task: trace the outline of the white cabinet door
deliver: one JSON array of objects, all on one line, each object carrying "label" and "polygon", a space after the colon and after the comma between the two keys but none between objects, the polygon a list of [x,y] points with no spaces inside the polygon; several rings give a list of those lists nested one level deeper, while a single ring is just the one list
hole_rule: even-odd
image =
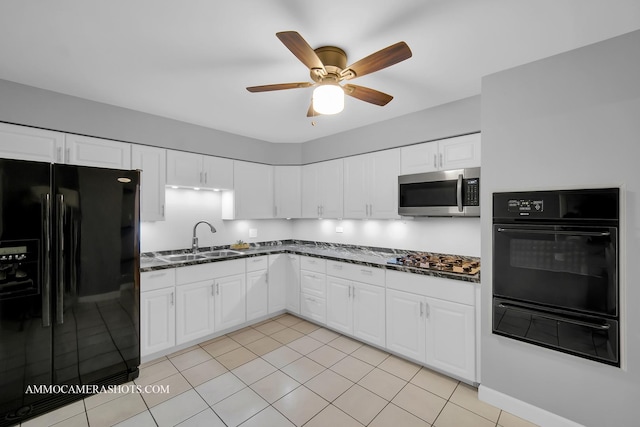
[{"label": "white cabinet door", "polygon": [[424,298],[414,294],[388,289],[386,291],[386,344],[387,348],[398,353],[419,361],[425,361],[425,323],[420,309],[424,310]]},{"label": "white cabinet door", "polygon": [[443,140],[438,142],[441,159],[441,163],[440,167],[444,170],[474,167],[479,167],[481,162],[481,137],[479,133]]},{"label": "white cabinet door", "polygon": [[322,198],[320,206],[320,217],[325,218],[343,218],[343,159],[338,159],[319,163],[321,167],[318,181],[319,189],[318,191]]},{"label": "white cabinet door", "polygon": [[418,144],[401,148],[401,175],[429,172],[439,170],[438,161],[438,146],[437,142],[432,142],[428,143]]},{"label": "white cabinet door", "polygon": [[249,321],[267,315],[269,306],[268,300],[269,300],[268,270],[259,270],[257,271],[247,272],[247,279],[246,286],[247,290],[246,299],[246,320]]},{"label": "white cabinet door", "polygon": [[[226,208],[222,209],[226,212],[224,219],[255,219],[272,218],[274,214],[273,183],[273,166],[241,161],[234,161],[234,194],[232,199],[225,200],[225,204],[233,200],[234,205],[232,210]],[[233,218],[229,218],[229,213],[233,213]]]},{"label": "white cabinet door", "polygon": [[132,169],[141,169],[140,213],[141,221],[159,221],[164,220],[165,198],[166,172],[166,150],[154,147],[138,145],[132,145]]},{"label": "white cabinet door", "polygon": [[371,157],[367,154],[358,156],[348,157],[344,159],[344,218],[366,218],[369,216],[370,194],[370,178],[369,174]]},{"label": "white cabinet door", "polygon": [[390,219],[399,218],[398,211],[398,177],[400,173],[400,149],[391,149],[369,154],[369,180],[369,217],[375,218]]},{"label": "white cabinet door", "polygon": [[223,190],[221,189],[230,190],[234,188],[234,161],[230,159],[204,155],[203,158],[203,164],[202,168],[203,172],[203,187]]},{"label": "white cabinet door", "polygon": [[65,163],[78,165],[117,169],[131,169],[131,144],[115,141],[77,135],[65,134]]},{"label": "white cabinet door", "polygon": [[427,297],[425,306],[426,328],[426,363],[434,367],[468,380],[475,381],[475,312],[472,306]]},{"label": "white cabinet door", "polygon": [[62,151],[64,147],[64,133],[57,132],[38,129],[22,126],[0,123],[0,158],[47,162],[62,162]]},{"label": "white cabinet door", "polygon": [[161,289],[147,292],[140,293],[140,318],[141,340],[141,355],[145,356],[175,346],[175,287]]},{"label": "white cabinet door", "polygon": [[287,308],[288,274],[289,276],[288,268],[290,265],[288,257],[288,254],[276,254],[268,256],[268,274],[267,278],[268,284],[268,312],[273,313]]},{"label": "white cabinet door", "polygon": [[343,159],[328,161],[302,166],[302,218],[343,218]]},{"label": "white cabinet door", "polygon": [[214,332],[214,285],[213,280],[209,280],[176,287],[176,344],[181,344],[210,334]]},{"label": "white cabinet door", "polygon": [[321,195],[319,193],[319,187],[318,183],[319,175],[319,163],[302,166],[302,193],[301,197],[302,203],[302,218],[316,218],[320,216]]},{"label": "white cabinet door", "polygon": [[[353,284],[352,296],[353,306],[353,335],[360,339],[376,345],[384,347],[385,343],[385,288],[357,282]],[[329,316],[329,304],[327,307],[327,321],[329,321],[328,314]]]},{"label": "white cabinet door", "polygon": [[246,309],[245,305],[246,285],[245,274],[244,274],[215,279],[216,288],[215,293],[215,325],[216,331],[222,330],[244,323],[246,319]]},{"label": "white cabinet door", "polygon": [[297,314],[300,312],[300,286],[301,288],[300,260],[299,255],[289,254],[284,254],[286,257],[286,273],[285,271],[286,279],[286,309]]},{"label": "white cabinet door", "polygon": [[203,156],[198,154],[172,150],[167,150],[167,158],[166,175],[167,185],[194,187],[199,187],[203,185],[204,175],[202,169]]},{"label": "white cabinet door", "polygon": [[279,218],[301,218],[301,184],[302,178],[300,166],[274,166],[274,217]]},{"label": "white cabinet door", "polygon": [[479,167],[481,160],[481,137],[480,133],[473,134],[420,144],[410,146],[401,148],[401,174],[409,174],[429,172],[439,170],[444,170],[474,167]]},{"label": "white cabinet door", "polygon": [[336,277],[328,276],[326,286],[326,324],[330,327],[348,334],[353,334],[353,306],[352,301],[353,283],[349,281]]}]

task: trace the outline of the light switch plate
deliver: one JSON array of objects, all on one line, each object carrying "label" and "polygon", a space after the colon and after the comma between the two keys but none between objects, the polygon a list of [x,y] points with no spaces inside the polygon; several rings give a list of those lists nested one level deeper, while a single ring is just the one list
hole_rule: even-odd
[{"label": "light switch plate", "polygon": [[250,228],[249,231],[249,238],[256,238],[258,235],[258,230],[255,228]]}]

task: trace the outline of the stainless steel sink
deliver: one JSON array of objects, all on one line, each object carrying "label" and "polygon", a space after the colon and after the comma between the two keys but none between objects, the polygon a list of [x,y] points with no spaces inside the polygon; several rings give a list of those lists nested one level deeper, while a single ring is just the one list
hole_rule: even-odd
[{"label": "stainless steel sink", "polygon": [[186,262],[190,261],[206,259],[207,257],[201,254],[175,254],[173,255],[159,256],[160,259],[170,262]]},{"label": "stainless steel sink", "polygon": [[199,253],[199,255],[202,255],[208,258],[224,257],[238,255],[242,255],[243,253],[244,252],[234,250],[226,249],[224,250],[219,250],[204,252]]}]

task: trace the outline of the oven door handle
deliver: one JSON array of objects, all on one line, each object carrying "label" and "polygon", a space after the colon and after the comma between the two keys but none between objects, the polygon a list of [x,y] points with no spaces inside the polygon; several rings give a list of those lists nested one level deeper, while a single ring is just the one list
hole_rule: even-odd
[{"label": "oven door handle", "polygon": [[457,206],[459,212],[463,212],[462,188],[463,180],[463,176],[464,175],[460,174],[458,176],[456,188]]},{"label": "oven door handle", "polygon": [[612,234],[609,232],[590,232],[582,231],[546,230],[535,229],[531,230],[524,229],[502,228],[497,228],[498,232],[508,233],[531,234],[545,234],[564,235],[577,236],[600,237],[606,237]]},{"label": "oven door handle", "polygon": [[588,322],[581,321],[573,319],[564,318],[559,316],[555,316],[544,312],[529,309],[509,304],[499,303],[497,307],[501,308],[532,314],[552,320],[560,321],[577,325],[599,330],[606,330],[610,329],[611,325],[607,323],[601,325]]}]

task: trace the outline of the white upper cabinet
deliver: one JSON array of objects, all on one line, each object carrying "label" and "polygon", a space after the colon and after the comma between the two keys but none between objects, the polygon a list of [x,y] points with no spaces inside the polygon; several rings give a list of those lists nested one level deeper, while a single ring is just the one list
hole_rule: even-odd
[{"label": "white upper cabinet", "polygon": [[401,148],[401,175],[428,172],[434,171],[474,167],[479,167],[481,160],[481,137],[480,133],[468,135],[404,147]]},{"label": "white upper cabinet", "polygon": [[57,157],[64,147],[64,133],[57,132],[38,129],[22,126],[0,123],[0,157],[5,158],[23,160],[49,162],[54,162],[59,161]]},{"label": "white upper cabinet", "polygon": [[384,218],[389,219],[398,217],[397,210],[397,179],[400,169],[400,149],[391,149],[363,155],[344,158],[344,218]]},{"label": "white upper cabinet", "polygon": [[173,150],[167,150],[167,185],[171,185],[202,188],[229,189],[233,189],[233,160]]},{"label": "white upper cabinet", "polygon": [[64,163],[86,166],[117,169],[131,169],[131,144],[115,141],[77,135],[65,134]]},{"label": "white upper cabinet", "polygon": [[0,156],[5,158],[56,163],[64,163],[78,165],[117,169],[131,169],[131,144],[115,141],[38,129],[22,126],[0,123]]},{"label": "white upper cabinet", "polygon": [[302,218],[343,218],[343,159],[338,159],[302,166]]},{"label": "white upper cabinet", "polygon": [[274,214],[274,185],[273,187],[274,173],[273,166],[255,163],[240,161],[234,161],[234,192],[226,192],[223,196],[223,202],[222,219],[256,219],[273,218]]},{"label": "white upper cabinet", "polygon": [[132,145],[132,169],[141,169],[141,188],[140,199],[141,221],[159,221],[164,220],[165,200],[166,168],[166,150],[160,148],[137,145]]},{"label": "white upper cabinet", "polygon": [[300,166],[274,166],[274,218],[301,218],[301,184],[302,179]]}]

